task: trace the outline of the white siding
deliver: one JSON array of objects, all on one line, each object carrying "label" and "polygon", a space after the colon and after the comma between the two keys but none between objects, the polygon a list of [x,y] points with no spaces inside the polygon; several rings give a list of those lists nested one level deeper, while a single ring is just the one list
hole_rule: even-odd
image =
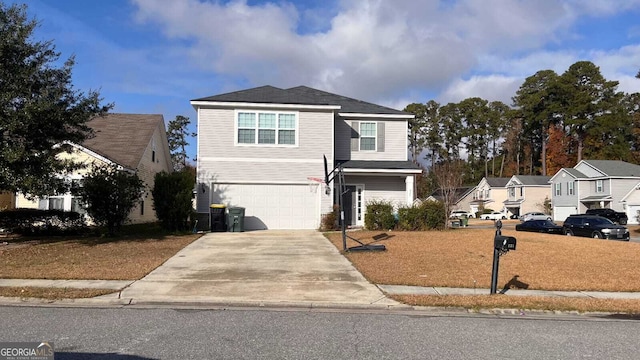
[{"label": "white siding", "polygon": [[357,176],[349,175],[345,177],[345,182],[349,185],[364,185],[364,194],[365,208],[364,212],[366,213],[366,204],[371,201],[378,200],[390,201],[394,206],[396,208],[407,205],[406,194],[406,187],[405,182],[406,176],[376,176],[372,175],[364,176]]}]

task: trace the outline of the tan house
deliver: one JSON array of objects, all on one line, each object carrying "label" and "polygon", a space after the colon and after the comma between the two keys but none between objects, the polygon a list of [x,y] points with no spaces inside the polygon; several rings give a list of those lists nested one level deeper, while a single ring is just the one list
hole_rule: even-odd
[{"label": "tan house", "polygon": [[484,177],[476,187],[469,205],[473,214],[483,209],[490,209],[508,214],[506,207],[504,205],[504,201],[507,200],[507,190],[506,186],[510,179],[511,178],[506,178]]},{"label": "tan house", "polygon": [[508,198],[503,203],[510,213],[519,216],[529,212],[540,212],[544,211],[544,202],[551,199],[551,191],[550,176],[520,175],[514,175],[506,185]]},{"label": "tan house", "polygon": [[[151,191],[154,185],[155,174],[162,171],[170,172],[173,170],[163,116],[159,114],[119,114],[115,113],[92,119],[86,124],[94,130],[95,137],[85,140],[82,144],[71,144],[74,148],[71,154],[61,154],[65,158],[71,158],[75,161],[86,165],[86,167],[67,176],[70,181],[80,181],[86,173],[91,171],[93,165],[114,164],[126,171],[136,172],[140,178],[145,183],[146,189],[142,202],[130,213],[129,220],[133,223],[153,222],[157,220],[153,206]],[[57,209],[68,211],[82,211],[77,198],[69,194],[56,195],[31,201],[18,193],[15,206],[21,208]]]}]

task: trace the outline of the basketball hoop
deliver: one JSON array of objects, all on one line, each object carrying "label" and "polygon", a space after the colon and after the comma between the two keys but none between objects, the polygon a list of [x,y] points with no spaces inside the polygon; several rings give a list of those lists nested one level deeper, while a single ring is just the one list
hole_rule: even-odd
[{"label": "basketball hoop", "polygon": [[309,186],[310,192],[315,193],[317,193],[318,189],[320,186],[320,185],[324,183],[324,180],[321,179],[316,177],[307,177],[308,184]]}]

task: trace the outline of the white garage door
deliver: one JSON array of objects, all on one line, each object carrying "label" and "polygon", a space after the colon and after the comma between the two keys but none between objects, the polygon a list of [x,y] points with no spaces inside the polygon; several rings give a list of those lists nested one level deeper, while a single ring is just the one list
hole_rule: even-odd
[{"label": "white garage door", "polygon": [[563,221],[570,215],[574,214],[578,214],[577,208],[575,207],[562,207],[558,206],[560,207],[554,207],[553,209],[553,213],[554,221]]},{"label": "white garage door", "polygon": [[627,213],[628,219],[628,224],[639,224],[638,217],[640,213],[640,205],[630,205],[629,204]]},{"label": "white garage door", "polygon": [[280,185],[268,184],[215,184],[213,203],[223,203],[229,206],[245,207],[245,230],[272,229],[317,229],[320,221],[320,190],[313,192],[308,185],[296,185],[284,184]]}]

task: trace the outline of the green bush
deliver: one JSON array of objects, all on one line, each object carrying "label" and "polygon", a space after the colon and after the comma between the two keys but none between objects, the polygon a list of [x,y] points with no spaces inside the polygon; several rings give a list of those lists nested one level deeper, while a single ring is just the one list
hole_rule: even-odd
[{"label": "green bush", "polygon": [[185,231],[191,228],[189,221],[193,217],[192,194],[195,181],[194,175],[186,171],[182,171],[169,173],[163,171],[155,175],[154,187],[152,191],[154,207],[157,216],[163,228],[169,231]]},{"label": "green bush", "polygon": [[443,229],[445,226],[445,212],[444,205],[439,202],[425,202],[418,206],[404,207],[398,209],[398,222],[397,227],[400,230],[415,231],[421,231],[435,229]]},{"label": "green bush", "polygon": [[369,230],[387,230],[395,228],[395,218],[393,212],[393,206],[391,202],[378,200],[375,200],[367,203],[367,208],[365,216],[365,228]]},{"label": "green bush", "polygon": [[0,211],[0,228],[6,229],[14,233],[25,235],[74,235],[84,232],[87,228],[85,217],[77,212],[65,212],[61,210],[18,209]]}]

